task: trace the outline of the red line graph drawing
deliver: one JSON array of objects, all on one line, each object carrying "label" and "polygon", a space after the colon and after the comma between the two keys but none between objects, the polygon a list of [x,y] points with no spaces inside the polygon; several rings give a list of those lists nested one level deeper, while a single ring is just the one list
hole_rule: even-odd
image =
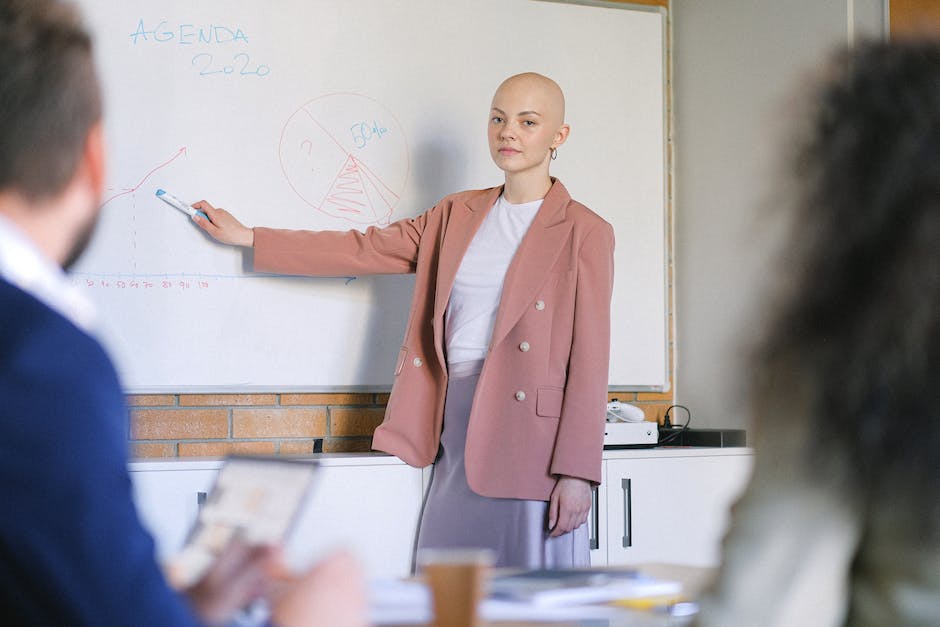
[{"label": "red line graph drawing", "polygon": [[408,174],[410,163],[405,135],[395,116],[375,100],[358,94],[338,93],[320,97],[305,104],[290,117],[282,132],[280,147],[281,166],[288,183],[301,199],[316,210],[358,224],[388,224],[401,196]]},{"label": "red line graph drawing", "polygon": [[[186,154],[187,150],[186,146],[183,146],[171,157],[145,174],[143,178],[134,186],[130,188],[124,188],[119,192],[112,195],[102,202],[101,207],[103,207],[112,201],[118,198],[135,192],[154,174],[161,169],[167,166],[181,156]],[[109,188],[108,191],[113,192],[115,188]]]}]

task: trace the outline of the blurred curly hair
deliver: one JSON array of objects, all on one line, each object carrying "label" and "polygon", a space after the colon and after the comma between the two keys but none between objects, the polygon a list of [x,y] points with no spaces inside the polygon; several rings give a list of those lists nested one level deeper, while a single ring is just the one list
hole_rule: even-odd
[{"label": "blurred curly hair", "polygon": [[[849,462],[851,489],[864,498],[878,490],[912,488],[909,497],[925,516],[937,519],[940,482],[940,45],[931,41],[867,42],[832,58],[831,72],[819,90],[807,141],[798,150],[793,168],[798,195],[793,235],[789,247],[789,288],[755,355],[752,386],[756,427],[769,421],[808,420],[813,438],[807,447],[807,463],[823,472],[826,460],[834,457]],[[800,416],[785,415],[790,407]]]}]

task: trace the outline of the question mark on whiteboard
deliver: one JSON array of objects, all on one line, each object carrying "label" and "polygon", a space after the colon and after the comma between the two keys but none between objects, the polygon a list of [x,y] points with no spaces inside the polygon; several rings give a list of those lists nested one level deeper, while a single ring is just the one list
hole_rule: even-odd
[{"label": "question mark on whiteboard", "polygon": [[[302,141],[300,146],[302,151],[306,145],[306,151],[308,156],[312,157],[312,143],[309,139]],[[315,168],[311,168],[311,172],[315,172]]]}]

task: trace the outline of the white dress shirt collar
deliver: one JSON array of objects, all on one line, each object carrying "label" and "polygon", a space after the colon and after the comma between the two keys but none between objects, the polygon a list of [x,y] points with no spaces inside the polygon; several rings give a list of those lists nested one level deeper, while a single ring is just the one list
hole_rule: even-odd
[{"label": "white dress shirt collar", "polygon": [[94,306],[79,290],[76,286],[70,283],[65,273],[59,266],[42,254],[36,245],[16,226],[6,218],[0,215],[0,277],[33,296],[68,319],[78,327],[90,334],[94,329],[97,316]]}]

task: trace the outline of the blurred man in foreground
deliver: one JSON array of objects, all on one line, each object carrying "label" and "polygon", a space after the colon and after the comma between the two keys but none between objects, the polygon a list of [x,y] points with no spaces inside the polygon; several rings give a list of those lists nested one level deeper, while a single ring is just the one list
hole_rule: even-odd
[{"label": "blurred man in foreground", "polygon": [[347,557],[334,557],[298,580],[284,580],[276,547],[230,546],[202,581],[178,593],[167,584],[154,558],[154,544],[137,517],[126,467],[126,411],[117,375],[107,355],[93,336],[94,310],[66,279],[63,270],[76,260],[88,242],[97,219],[105,169],[101,96],[92,57],[92,44],[74,12],[57,0],[0,0],[0,495],[0,602],[5,618],[18,625],[185,625],[226,623],[241,608],[260,597],[275,601],[274,619],[286,625],[360,625],[364,611],[359,572]]}]

